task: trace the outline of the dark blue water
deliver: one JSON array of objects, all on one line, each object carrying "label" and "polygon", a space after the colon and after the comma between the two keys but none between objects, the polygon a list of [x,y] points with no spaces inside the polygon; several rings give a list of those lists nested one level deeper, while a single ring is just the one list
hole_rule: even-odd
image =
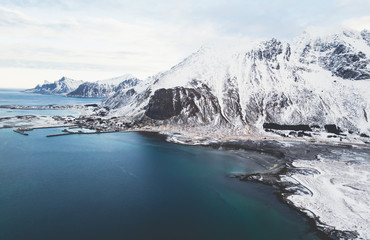
[{"label": "dark blue water", "polygon": [[[47,95],[28,93],[24,93],[19,89],[0,89],[0,105],[15,105],[36,106],[53,104],[56,105],[84,104],[95,103],[100,103],[101,98],[72,98],[59,95]],[[0,108],[0,117],[11,117],[21,115],[42,115],[47,116],[64,115],[74,115],[79,114],[75,111],[69,110],[16,110],[4,109]]]},{"label": "dark blue water", "polygon": [[251,173],[264,170],[258,163],[259,159],[269,157],[249,151],[244,159],[234,152],[221,151],[200,147],[185,146],[168,143],[157,137],[146,136],[138,133],[115,133],[95,135],[74,135],[51,138],[44,137],[59,130],[55,129],[33,130],[28,137],[15,133],[10,129],[1,129],[0,137],[0,240],[15,239],[192,239],[319,239],[304,217],[278,200],[271,187],[260,184],[244,182],[227,177],[228,173],[238,172]]}]

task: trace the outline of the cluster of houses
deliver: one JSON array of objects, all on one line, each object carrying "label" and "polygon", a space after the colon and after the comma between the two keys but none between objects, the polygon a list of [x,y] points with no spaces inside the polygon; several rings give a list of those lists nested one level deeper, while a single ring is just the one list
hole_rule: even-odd
[{"label": "cluster of houses", "polygon": [[65,118],[61,117],[57,117],[60,118],[55,120],[65,121],[64,122],[64,124],[70,124],[79,126],[81,128],[93,129],[97,131],[98,132],[110,132],[121,131],[127,129],[131,127],[131,123],[127,123],[123,120],[119,118],[115,117],[109,118],[105,118],[98,116],[85,116],[83,115],[76,118],[72,116],[65,117]]}]

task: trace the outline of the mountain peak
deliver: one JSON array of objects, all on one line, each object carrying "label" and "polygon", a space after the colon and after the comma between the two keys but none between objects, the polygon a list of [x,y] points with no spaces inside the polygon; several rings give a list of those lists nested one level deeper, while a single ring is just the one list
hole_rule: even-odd
[{"label": "mountain peak", "polygon": [[361,35],[363,39],[367,44],[369,47],[370,45],[370,33],[367,29],[363,29],[365,30],[361,31]]},{"label": "mountain peak", "polygon": [[35,88],[26,90],[26,92],[39,93],[43,94],[47,94],[64,95],[76,89],[79,85],[83,83],[83,81],[81,80],[74,80],[63,76],[62,78],[58,80],[51,83],[50,82],[45,80],[43,84],[42,85],[38,84]]},{"label": "mountain peak", "polygon": [[338,27],[331,28],[323,27],[307,27],[304,31],[302,35],[308,35],[314,38],[323,38],[343,35],[349,37],[354,37],[358,36],[360,32],[354,29],[342,26]]},{"label": "mountain peak", "polygon": [[[298,41],[290,44],[274,39],[257,43],[227,46],[223,48],[205,46],[159,76],[151,79],[145,87],[133,87],[134,91],[127,89],[114,95],[102,103],[111,109],[111,114],[132,117],[137,120],[143,116],[143,120],[150,119],[180,126],[188,124],[193,126],[202,125],[217,126],[228,124],[238,127],[243,126],[248,129],[262,129],[263,123],[293,124],[316,124],[322,126],[333,123],[344,129],[369,133],[370,127],[367,119],[370,103],[369,95],[364,89],[369,87],[370,82],[369,57],[369,47],[359,32],[342,28],[338,30],[320,34],[316,31],[307,31],[298,37]],[[166,111],[172,111],[169,117]]]},{"label": "mountain peak", "polygon": [[67,96],[74,97],[108,97],[112,95],[116,92],[123,89],[130,88],[137,85],[141,81],[129,73],[121,76],[109,79],[101,80],[94,82],[87,82],[82,84],[75,90],[67,94]]},{"label": "mountain peak", "polygon": [[65,76],[64,76],[57,81],[75,81],[80,82],[83,80],[75,80],[71,78],[69,78]]},{"label": "mountain peak", "polygon": [[368,42],[370,37],[366,31],[359,32],[359,31],[347,27],[331,28],[332,29],[327,28],[309,27],[300,35],[293,39],[292,44],[301,45],[301,46],[311,44],[328,42],[332,43],[339,42],[351,44],[357,41],[362,41],[364,40]]},{"label": "mountain peak", "polygon": [[136,77],[135,77],[131,74],[124,74],[124,75],[108,79],[103,80],[99,80],[95,82],[99,84],[113,85],[117,85],[123,82],[124,81],[131,79],[136,79]]}]

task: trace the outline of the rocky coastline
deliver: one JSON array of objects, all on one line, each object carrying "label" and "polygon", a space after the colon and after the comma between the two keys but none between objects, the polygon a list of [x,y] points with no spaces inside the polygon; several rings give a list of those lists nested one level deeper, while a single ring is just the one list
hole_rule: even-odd
[{"label": "rocky coastline", "polygon": [[[301,206],[292,200],[292,196],[303,195],[312,196],[317,189],[311,189],[295,179],[296,174],[315,177],[320,175],[320,171],[314,168],[295,166],[296,162],[301,160],[308,161],[318,161],[323,158],[330,156],[330,163],[349,151],[370,156],[370,147],[367,136],[350,133],[336,132],[337,128],[333,126],[314,127],[304,126],[286,126],[272,125],[266,126],[264,134],[248,134],[240,131],[238,135],[234,132],[208,131],[206,127],[201,131],[195,128],[179,128],[175,126],[167,126],[151,124],[142,121],[121,117],[109,117],[99,108],[95,105],[82,105],[60,106],[50,105],[48,106],[29,107],[19,106],[0,106],[1,108],[20,109],[72,109],[91,114],[76,116],[60,116],[48,117],[44,124],[39,123],[29,127],[21,127],[13,126],[14,131],[23,135],[28,135],[27,131],[40,128],[59,127],[65,127],[61,134],[55,134],[46,137],[63,136],[73,134],[94,134],[116,132],[127,132],[132,131],[158,135],[168,142],[189,145],[198,145],[226,150],[256,151],[262,154],[270,155],[280,160],[273,165],[268,167],[267,172],[250,175],[238,174],[233,174],[229,176],[244,181],[256,182],[273,186],[276,190],[276,194],[280,200],[286,203],[311,219],[314,226],[328,239],[361,239],[364,233],[355,230],[338,228],[322,220],[322,217],[308,208]],[[21,121],[26,120],[31,122],[46,120],[37,116],[19,116],[17,117],[0,119],[0,123],[14,119]],[[356,191],[363,191],[366,196],[370,195],[370,189],[361,189],[351,183],[350,187]],[[281,134],[285,131],[296,132],[298,134]],[[90,131],[73,130],[73,128],[87,129]],[[312,133],[303,135],[298,133],[303,131]],[[327,137],[334,134],[338,137]],[[326,129],[324,133],[318,130]]]}]

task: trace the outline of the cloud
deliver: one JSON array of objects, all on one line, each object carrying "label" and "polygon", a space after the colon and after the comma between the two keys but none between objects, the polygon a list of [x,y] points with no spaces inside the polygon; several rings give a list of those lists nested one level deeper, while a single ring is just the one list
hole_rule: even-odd
[{"label": "cloud", "polygon": [[[111,72],[132,73],[142,78],[168,69],[207,43],[230,41],[248,41],[252,39],[269,38],[273,37],[285,40],[289,40],[311,25],[330,27],[341,23],[354,28],[363,28],[368,20],[368,11],[370,4],[369,0],[317,0],[307,1],[285,0],[204,0],[200,1],[196,0],[179,1],[173,0],[138,0],[134,1],[124,0],[52,0],[0,0],[0,54],[1,72],[7,68],[32,69],[46,69],[49,73],[53,69],[58,72],[65,71],[89,71],[105,73]],[[30,76],[36,80],[38,76]]]},{"label": "cloud", "polygon": [[15,59],[0,59],[0,64],[1,68],[24,68],[47,69],[70,70],[76,70],[103,71],[101,70],[108,71],[113,71],[122,66],[107,65],[91,64],[90,64],[75,62],[64,62],[42,61],[29,60]]},{"label": "cloud", "polygon": [[0,7],[0,25],[7,26],[11,26],[27,24],[33,21],[33,20],[21,12],[19,11],[14,10],[5,8],[4,7]]},{"label": "cloud", "polygon": [[[108,17],[103,18],[86,16],[78,17],[65,16],[61,17],[56,16],[53,21],[35,18],[22,25],[1,26],[2,31],[7,33],[0,41],[0,46],[2,67],[39,68],[49,69],[53,68],[58,69],[63,68],[77,70],[91,69],[103,71],[121,70],[127,72],[135,73],[141,77],[145,77],[167,69],[175,64],[200,47],[204,43],[215,39],[220,40],[230,38],[220,34],[213,23],[200,23],[194,26],[185,24],[179,26],[168,23],[164,24],[143,20],[139,22],[125,22],[116,18]],[[32,19],[25,14],[17,12],[25,18]]]},{"label": "cloud", "polygon": [[364,16],[357,18],[352,18],[344,21],[342,24],[343,25],[347,27],[349,27],[357,30],[360,31],[365,29],[370,30],[370,15],[366,15],[368,16]]}]

